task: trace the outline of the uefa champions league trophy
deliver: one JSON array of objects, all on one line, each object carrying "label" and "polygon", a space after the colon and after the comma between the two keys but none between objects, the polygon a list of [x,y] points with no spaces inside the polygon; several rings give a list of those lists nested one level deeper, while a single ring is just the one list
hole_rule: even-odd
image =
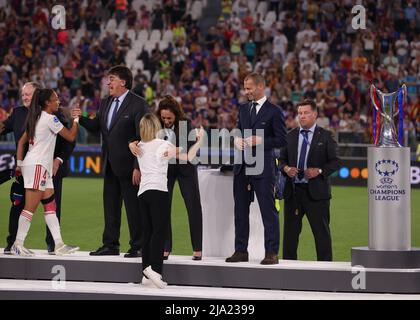
[{"label": "uefa champions league trophy", "polygon": [[[402,85],[398,91],[390,93],[383,93],[371,84],[370,93],[373,106],[373,135],[375,146],[368,147],[368,183],[369,205],[369,247],[352,248],[352,264],[368,267],[391,268],[401,268],[420,267],[420,250],[411,250],[411,220],[410,149],[403,146],[404,130],[403,132],[404,106],[407,93],[406,85]],[[395,116],[398,116],[398,132],[394,123]]]}]

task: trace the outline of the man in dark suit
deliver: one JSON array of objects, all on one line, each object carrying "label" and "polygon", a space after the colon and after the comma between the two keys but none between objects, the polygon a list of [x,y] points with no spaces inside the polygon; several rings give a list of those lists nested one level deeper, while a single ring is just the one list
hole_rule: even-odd
[{"label": "man in dark suit", "polygon": [[[237,127],[241,133],[241,137],[235,137],[235,147],[241,151],[241,162],[235,159],[234,172],[234,204],[235,226],[235,253],[225,261],[234,262],[248,261],[249,215],[249,207],[255,191],[258,201],[264,227],[265,257],[260,264],[278,264],[279,239],[280,235],[278,213],[275,206],[274,189],[274,168],[275,162],[273,148],[279,148],[285,146],[286,140],[286,129],[282,109],[268,101],[264,94],[265,86],[265,80],[260,74],[252,73],[245,78],[244,83],[245,94],[250,102],[240,106],[238,123]],[[247,156],[250,152],[256,157],[255,164],[251,164]]]},{"label": "man in dark suit", "polygon": [[[171,203],[172,201],[173,191],[176,180],[178,180],[179,185],[187,210],[190,229],[190,233],[193,250],[193,260],[201,260],[202,256],[202,209],[201,205],[198,178],[197,167],[189,162],[185,163],[176,159],[176,163],[170,163],[168,169],[168,189]],[[195,142],[187,140],[188,135],[192,130],[191,122],[186,119],[181,106],[172,96],[166,96],[160,101],[157,114],[161,121],[163,127],[167,133],[166,138],[178,147],[183,147],[186,153]],[[169,226],[165,246],[164,259],[166,260],[172,249],[172,234],[171,223]],[[184,130],[180,129],[180,124],[185,124]],[[186,150],[184,145],[186,142]],[[180,144],[181,139],[183,143]]]},{"label": "man in dark suit", "polygon": [[298,115],[300,126],[287,134],[287,146],[280,155],[281,170],[287,177],[284,193],[285,204],[284,215],[284,228],[283,259],[296,260],[299,237],[302,226],[302,218],[306,214],[314,235],[318,261],[332,261],[332,249],[329,225],[330,219],[330,209],[331,189],[329,176],[339,168],[339,159],[337,155],[337,144],[330,132],[316,125],[317,109],[315,102],[307,99],[298,105]]},{"label": "man in dark suit", "polygon": [[[60,221],[61,213],[61,205],[62,179],[68,175],[68,160],[75,146],[75,143],[69,142],[58,135],[55,146],[53,166],[53,180],[57,217]],[[0,134],[6,134],[10,132],[14,132],[15,143],[17,144],[25,129],[26,118],[28,113],[28,108],[31,103],[33,92],[40,87],[37,83],[29,82],[22,87],[22,99],[23,105],[15,108],[9,118],[4,121],[0,126]],[[10,255],[10,249],[15,240],[18,227],[18,221],[25,204],[25,191],[22,176],[17,176],[11,187],[10,197],[12,202],[12,206],[10,210],[9,219],[9,234],[7,238],[7,245],[3,252]],[[54,254],[55,243],[47,226],[47,232],[46,241],[49,254]],[[62,123],[67,127],[69,126],[69,117],[65,116],[62,107],[55,114]]]},{"label": "man in dark suit", "polygon": [[[133,157],[128,147],[128,142],[139,134],[139,121],[149,110],[147,102],[142,98],[129,91],[132,86],[133,77],[131,71],[123,66],[115,66],[108,71],[109,80],[108,84],[110,96],[102,100],[96,117],[92,119],[85,117],[80,117],[80,124],[90,131],[95,132],[100,132],[102,137],[102,152],[104,179],[103,197],[105,226],[103,234],[103,246],[89,255],[119,255],[119,241],[121,220],[122,199],[125,205],[130,235],[130,248],[124,257],[141,257],[141,222],[137,195],[140,176],[137,159]],[[80,108],[75,108],[72,113],[81,116]]]}]

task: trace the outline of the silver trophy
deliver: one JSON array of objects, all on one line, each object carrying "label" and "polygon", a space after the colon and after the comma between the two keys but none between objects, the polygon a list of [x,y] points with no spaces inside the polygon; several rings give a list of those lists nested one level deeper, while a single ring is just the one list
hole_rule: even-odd
[{"label": "silver trophy", "polygon": [[[399,90],[391,93],[384,93],[378,89],[372,84],[370,88],[370,94],[373,105],[379,115],[378,120],[373,118],[374,124],[374,135],[375,145],[378,147],[401,147],[394,122],[394,117],[400,113],[401,104],[403,103],[407,95],[407,89],[404,83]],[[400,117],[400,123],[404,120]],[[400,108],[397,108],[397,103]],[[399,129],[401,131],[401,125]]]}]

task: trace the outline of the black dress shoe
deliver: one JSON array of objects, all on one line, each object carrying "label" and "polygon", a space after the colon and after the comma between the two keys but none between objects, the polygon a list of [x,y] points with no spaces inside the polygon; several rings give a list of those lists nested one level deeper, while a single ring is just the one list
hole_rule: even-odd
[{"label": "black dress shoe", "polygon": [[119,255],[119,250],[114,248],[111,248],[103,246],[104,247],[101,247],[95,251],[89,253],[89,255],[94,256],[114,255]]},{"label": "black dress shoe", "polygon": [[7,245],[6,249],[5,247],[4,250],[4,254],[7,255],[11,255],[12,253],[11,254],[11,249],[12,245]]},{"label": "black dress shoe", "polygon": [[192,256],[192,260],[194,261],[198,261],[202,260],[202,256]]},{"label": "black dress shoe", "polygon": [[52,246],[48,245],[47,250],[49,255],[55,255],[55,246]]},{"label": "black dress shoe", "polygon": [[226,258],[226,260],[225,261],[229,263],[234,262],[248,262],[249,258],[248,257],[248,252],[243,252],[235,251],[233,255],[230,257]]},{"label": "black dress shoe", "polygon": [[263,265],[267,265],[278,264],[279,262],[278,255],[274,253],[266,253],[265,258],[259,263]]},{"label": "black dress shoe", "polygon": [[141,249],[131,249],[133,248],[129,249],[127,253],[123,256],[126,258],[133,258],[142,257],[142,253]]}]

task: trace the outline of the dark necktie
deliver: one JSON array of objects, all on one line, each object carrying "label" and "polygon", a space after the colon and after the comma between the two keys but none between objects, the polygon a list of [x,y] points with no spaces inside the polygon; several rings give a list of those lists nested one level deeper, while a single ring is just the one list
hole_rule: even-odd
[{"label": "dark necktie", "polygon": [[256,109],[258,105],[258,103],[256,102],[252,102],[250,117],[251,119],[251,123],[252,125],[255,121],[256,117],[257,114]]},{"label": "dark necktie", "polygon": [[111,128],[113,123],[115,120],[116,115],[118,111],[119,103],[119,102],[118,98],[115,98],[115,104],[111,118],[108,128],[109,129]]},{"label": "dark necktie", "polygon": [[308,134],[309,130],[301,130],[300,133],[301,134],[303,135],[303,139],[301,147],[298,165],[298,170],[299,168],[298,175],[298,179],[301,180],[304,178],[304,167],[307,149],[308,143]]}]

